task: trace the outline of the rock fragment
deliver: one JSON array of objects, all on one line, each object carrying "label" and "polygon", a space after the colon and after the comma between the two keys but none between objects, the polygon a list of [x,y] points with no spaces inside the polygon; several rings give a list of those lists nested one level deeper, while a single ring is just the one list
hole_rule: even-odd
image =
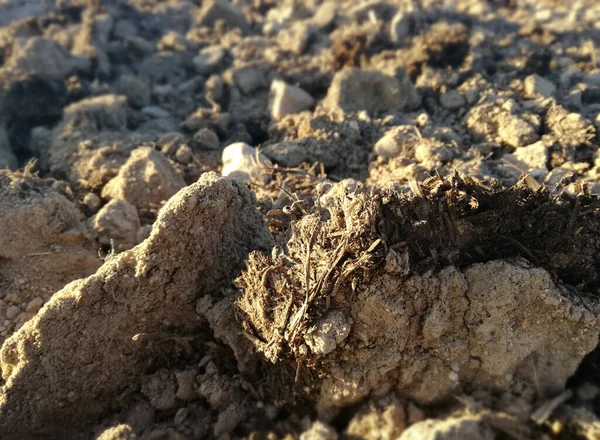
[{"label": "rock fragment", "polygon": [[464,106],[466,102],[465,98],[456,90],[453,89],[448,91],[440,96],[440,104],[445,108],[449,110],[455,110],[460,108]]},{"label": "rock fragment", "polygon": [[347,67],[335,74],[327,95],[322,105],[331,110],[337,109],[349,113],[363,110],[371,114],[383,112],[400,111],[418,106],[421,101],[417,91],[406,75],[399,78],[385,75],[379,71]]},{"label": "rock fragment", "polygon": [[265,168],[273,166],[263,154],[258,154],[256,150],[249,145],[242,142],[238,142],[228,146],[223,150],[222,157],[223,166],[222,175],[231,177],[247,183],[257,180],[265,184],[269,179],[269,175]]},{"label": "rock fragment", "polygon": [[311,329],[309,329],[305,337],[306,343],[313,353],[320,355],[324,355],[331,352],[342,342],[348,337],[351,329],[351,321],[340,310],[332,310]]},{"label": "rock fragment", "polygon": [[539,141],[534,144],[516,149],[514,153],[505,155],[504,159],[514,163],[522,170],[527,171],[542,169],[546,170],[548,161],[550,157],[549,150],[542,141]]},{"label": "rock fragment", "polygon": [[98,234],[98,239],[101,245],[114,246],[115,251],[120,252],[131,248],[137,244],[137,233],[141,226],[140,220],[137,211],[135,207],[125,200],[112,199],[91,219],[91,224]]},{"label": "rock fragment", "polygon": [[403,151],[409,151],[418,140],[418,136],[416,127],[409,125],[398,125],[388,130],[384,135],[374,146],[373,152],[379,156],[387,158],[395,157],[402,154]]},{"label": "rock fragment", "polygon": [[219,149],[220,145],[220,141],[218,135],[214,131],[207,128],[202,128],[195,133],[193,137],[193,145],[197,146],[200,149],[211,150],[215,150]]},{"label": "rock fragment", "polygon": [[126,96],[130,105],[135,108],[142,108],[151,104],[151,87],[149,82],[144,78],[131,75],[123,75],[118,80],[116,89],[119,94]]},{"label": "rock fragment", "polygon": [[183,178],[178,174],[163,154],[149,147],[140,147],[133,151],[130,157],[122,167],[117,175],[106,184],[102,191],[102,197],[110,199],[119,199],[126,200],[138,209],[146,210],[155,209],[159,207],[185,185]]},{"label": "rock fragment", "polygon": [[525,92],[526,96],[530,98],[540,97],[541,96],[546,98],[550,97],[554,94],[556,90],[556,86],[550,81],[536,74],[534,74],[527,77],[524,82]]},{"label": "rock fragment", "polygon": [[308,110],[314,105],[315,101],[310,95],[301,88],[289,85],[280,80],[276,80],[271,83],[270,94],[270,98],[271,118],[278,121],[287,115],[299,113],[303,111]]}]

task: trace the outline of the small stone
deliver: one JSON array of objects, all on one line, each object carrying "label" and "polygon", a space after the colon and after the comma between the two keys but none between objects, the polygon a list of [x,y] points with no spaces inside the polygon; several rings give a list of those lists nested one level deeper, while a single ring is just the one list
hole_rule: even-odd
[{"label": "small stone", "polygon": [[247,95],[259,89],[268,87],[269,81],[268,75],[269,69],[267,65],[260,63],[237,68],[231,71],[231,76],[233,84],[240,89],[241,92]]},{"label": "small stone", "polygon": [[120,199],[128,201],[139,209],[158,209],[162,204],[186,185],[184,180],[175,170],[171,164],[163,154],[149,147],[138,147],[131,155],[127,162],[120,169],[118,175],[109,181],[102,190],[102,197],[109,199]]},{"label": "small stone", "polygon": [[12,305],[13,306],[9,306],[6,310],[6,318],[10,320],[14,319],[20,312],[21,314],[21,310],[19,307]]},{"label": "small stone", "polygon": [[21,312],[17,317],[17,321],[21,323],[24,323],[28,321],[34,317],[36,313],[30,312]]},{"label": "small stone", "polygon": [[193,159],[193,153],[191,149],[187,145],[183,145],[178,148],[178,149],[175,154],[175,160],[180,163],[184,165],[189,164]]},{"label": "small stone", "polygon": [[223,150],[222,157],[223,166],[222,175],[232,177],[243,182],[250,183],[256,179],[265,185],[268,181],[271,175],[263,168],[272,166],[271,162],[262,154],[257,155],[255,149],[249,145],[242,142],[238,142],[228,146]]},{"label": "small stone", "polygon": [[142,108],[150,105],[151,101],[151,89],[150,85],[146,79],[132,75],[124,75],[119,78],[116,87],[116,89],[119,94],[127,97],[127,100],[130,105],[135,108]]},{"label": "small stone", "polygon": [[26,307],[26,312],[36,313],[40,310],[44,303],[44,300],[40,297],[36,297],[29,302]]},{"label": "small stone", "polygon": [[195,18],[196,23],[201,26],[213,26],[217,20],[222,20],[232,27],[240,27],[243,31],[247,29],[248,25],[241,10],[226,0],[206,0],[202,2],[202,6]]},{"label": "small stone", "polygon": [[517,148],[514,153],[505,155],[505,159],[512,162],[514,161],[516,165],[528,171],[541,168],[546,169],[549,158],[549,150],[541,140],[531,145],[524,147]]},{"label": "small stone", "polygon": [[466,102],[465,98],[456,90],[453,89],[440,96],[440,104],[445,108],[449,110],[455,110],[464,106]]},{"label": "small stone", "polygon": [[169,112],[158,106],[148,106],[143,108],[142,109],[142,113],[154,119],[166,119],[170,118],[170,116]]},{"label": "small stone", "polygon": [[414,126],[406,125],[400,125],[394,127],[387,131],[381,139],[374,146],[373,152],[379,156],[387,158],[392,158],[401,154],[408,144],[417,140],[417,134]]},{"label": "small stone", "polygon": [[318,355],[324,355],[330,353],[342,342],[346,339],[350,332],[351,328],[351,320],[347,319],[343,312],[338,310],[332,310],[322,319],[318,321],[316,325],[306,334],[305,341],[312,352]]},{"label": "small stone", "polygon": [[81,202],[85,207],[89,214],[95,214],[100,208],[101,204],[101,200],[99,196],[93,193],[86,193]]},{"label": "small stone", "polygon": [[98,240],[101,244],[113,246],[117,252],[129,249],[137,244],[137,233],[141,225],[136,208],[128,202],[124,200],[112,199],[91,219],[92,226],[98,232]]},{"label": "small stone", "polygon": [[320,421],[315,421],[308,430],[307,430],[300,435],[300,440],[337,440],[338,436],[334,428]]},{"label": "small stone", "polygon": [[396,77],[388,76],[378,71],[347,67],[335,74],[327,95],[323,103],[324,107],[333,110],[341,110],[349,113],[364,110],[371,114],[393,111],[397,111],[418,106],[420,102],[419,94],[407,76],[403,76],[399,79]]},{"label": "small stone", "polygon": [[525,92],[526,96],[531,98],[541,96],[546,97],[550,97],[554,94],[556,90],[556,86],[550,81],[536,74],[528,76],[525,80],[524,84]]},{"label": "small stone", "polygon": [[531,124],[517,116],[513,115],[508,115],[499,121],[498,135],[500,136],[501,140],[514,147],[521,147],[532,144],[539,139],[539,135],[536,130]]},{"label": "small stone", "polygon": [[193,58],[192,61],[196,71],[201,75],[209,75],[216,72],[224,59],[226,52],[220,45],[213,45],[201,49],[198,55]]},{"label": "small stone", "polygon": [[212,150],[217,150],[220,146],[220,142],[217,134],[213,131],[207,128],[202,128],[193,135],[193,141],[196,146],[201,149]]},{"label": "small stone", "polygon": [[178,387],[177,390],[176,397],[181,400],[188,401],[193,400],[198,398],[198,394],[195,387],[195,382],[197,374],[197,371],[193,370],[185,370],[187,371],[176,372],[175,375],[177,382]]},{"label": "small stone", "polygon": [[299,113],[303,111],[308,110],[315,104],[315,100],[306,92],[301,88],[289,85],[280,80],[276,80],[271,83],[270,98],[271,116],[273,120],[279,120],[288,115]]}]

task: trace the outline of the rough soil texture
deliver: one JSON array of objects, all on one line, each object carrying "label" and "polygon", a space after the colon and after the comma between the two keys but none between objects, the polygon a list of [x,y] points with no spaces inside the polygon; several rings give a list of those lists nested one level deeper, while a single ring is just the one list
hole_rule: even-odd
[{"label": "rough soil texture", "polygon": [[[110,258],[96,274],[84,280],[75,281],[56,294],[40,313],[2,346],[0,365],[4,381],[0,411],[2,418],[1,431],[5,434],[25,434],[23,426],[30,434],[49,426],[77,424],[109,408],[114,400],[129,388],[139,383],[151,357],[152,340],[166,339],[159,352],[165,356],[170,356],[168,347],[177,350],[178,337],[185,344],[186,338],[200,331],[202,320],[195,314],[195,300],[207,294],[219,295],[219,284],[230,276],[250,250],[268,247],[270,238],[254,206],[253,197],[248,190],[236,182],[206,174],[199,182],[188,187],[171,200],[160,212],[149,238],[138,247]],[[89,378],[82,382],[81,376]]]},{"label": "rough soil texture", "polygon": [[600,5],[595,0],[343,0],[105,0],[0,0],[0,439],[301,439],[305,440],[366,439],[594,439],[600,436],[600,86]]}]

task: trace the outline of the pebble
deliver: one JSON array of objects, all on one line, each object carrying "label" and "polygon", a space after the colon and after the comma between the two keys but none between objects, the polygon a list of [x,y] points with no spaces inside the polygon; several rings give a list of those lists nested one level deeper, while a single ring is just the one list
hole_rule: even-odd
[{"label": "pebble", "polygon": [[143,108],[142,107],[142,112],[147,115],[155,119],[167,119],[171,116],[169,112],[158,106],[147,106]]},{"label": "pebble", "polygon": [[234,70],[231,72],[233,82],[240,90],[244,94],[249,94],[268,85],[268,71],[269,69],[267,65],[260,63],[241,67]]},{"label": "pebble", "polygon": [[13,306],[9,306],[6,311],[6,318],[10,320],[14,319],[20,312],[21,314],[21,310],[19,307],[12,305]]},{"label": "pebble", "polygon": [[464,106],[466,102],[465,98],[456,90],[453,89],[440,96],[440,102],[443,107],[449,110],[455,110]]},{"label": "pebble", "polygon": [[202,128],[195,133],[193,137],[193,141],[200,149],[215,150],[219,149],[220,143],[218,136],[215,132],[207,128]]},{"label": "pebble", "polygon": [[223,166],[222,173],[223,176],[228,176],[247,183],[257,180],[265,185],[270,179],[270,175],[262,167],[272,167],[271,163],[263,154],[259,154],[258,161],[255,148],[243,142],[238,142],[228,146],[223,150],[222,157]]},{"label": "pebble", "polygon": [[301,88],[289,85],[281,80],[274,80],[271,84],[270,92],[271,108],[271,116],[273,120],[279,120],[288,115],[299,113],[303,111],[308,110],[315,104],[315,100],[306,92]]},{"label": "pebble", "polygon": [[23,323],[27,322],[28,321],[35,316],[36,313],[30,312],[22,312],[18,315],[17,320],[18,322]]},{"label": "pebble", "polygon": [[550,81],[536,74],[534,74],[527,77],[524,83],[525,93],[527,97],[538,97],[536,96],[550,97],[554,94],[556,90],[556,86]]},{"label": "pebble", "polygon": [[373,152],[379,156],[386,158],[391,158],[395,157],[401,153],[404,144],[411,141],[416,135],[415,127],[408,125],[399,125],[387,131],[381,139],[374,146]]},{"label": "pebble", "polygon": [[505,159],[509,161],[515,160],[517,165],[524,165],[527,169],[526,171],[538,169],[546,169],[546,165],[549,158],[549,151],[542,141],[539,141],[528,146],[517,148],[514,153],[505,155]]},{"label": "pebble", "polygon": [[336,1],[326,1],[320,5],[314,14],[311,20],[312,25],[319,29],[327,28],[334,20],[336,16],[337,8]]},{"label": "pebble", "polygon": [[40,297],[36,297],[29,302],[26,307],[26,312],[36,313],[40,310],[44,303],[44,300]]},{"label": "pebble", "polygon": [[177,150],[175,154],[175,160],[180,163],[184,165],[189,164],[193,159],[193,154],[191,148],[186,145],[181,145]]},{"label": "pebble", "polygon": [[86,193],[82,200],[82,203],[91,215],[97,212],[100,208],[101,204],[101,200],[99,196],[93,193]]}]

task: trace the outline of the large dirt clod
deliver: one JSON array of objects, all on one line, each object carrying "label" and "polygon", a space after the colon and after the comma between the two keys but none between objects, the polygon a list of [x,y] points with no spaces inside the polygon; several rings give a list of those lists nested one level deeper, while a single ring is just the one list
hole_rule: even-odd
[{"label": "large dirt clod", "polygon": [[[182,190],[166,204],[160,212],[150,237],[138,246],[111,258],[91,277],[71,283],[54,295],[38,316],[29,322],[4,344],[0,353],[0,365],[5,382],[0,391],[0,437],[5,438],[10,434],[22,437],[36,432],[57,430],[63,425],[73,429],[110,407],[113,402],[129,390],[139,387],[142,376],[159,350],[163,357],[176,348],[182,335],[196,335],[203,321],[195,312],[196,299],[210,293],[220,297],[219,285],[230,280],[250,250],[269,247],[271,239],[255,206],[254,197],[245,187],[233,180],[207,173],[196,183]],[[159,342],[165,333],[173,336],[164,344],[148,344],[156,336]]]},{"label": "large dirt clod", "polygon": [[[570,212],[572,203],[596,207],[597,201],[581,196],[578,200],[551,196],[547,191],[533,191],[520,185],[507,190],[493,190],[456,177],[452,179],[432,178],[422,187],[415,183],[413,195],[353,193],[340,199],[325,211],[317,209],[294,224],[286,248],[269,256],[253,253],[238,283],[245,293],[238,304],[246,316],[246,329],[257,348],[274,363],[285,359],[318,372],[321,379],[305,378],[319,393],[316,406],[326,418],[337,408],[350,406],[373,393],[377,395],[394,388],[401,396],[423,405],[443,403],[456,393],[476,389],[503,391],[524,384],[549,395],[561,391],[582,360],[597,346],[600,305],[595,296],[585,297],[564,285],[577,270],[579,280],[588,279],[587,289],[596,290],[598,281],[594,263],[600,244],[585,234],[594,234],[598,219],[586,209],[563,224],[539,225],[541,220]],[[573,246],[580,247],[580,261],[564,259],[563,252]],[[563,240],[563,251],[542,251],[556,239]],[[537,236],[528,228],[534,223]],[[503,217],[502,208],[512,212]]]}]

